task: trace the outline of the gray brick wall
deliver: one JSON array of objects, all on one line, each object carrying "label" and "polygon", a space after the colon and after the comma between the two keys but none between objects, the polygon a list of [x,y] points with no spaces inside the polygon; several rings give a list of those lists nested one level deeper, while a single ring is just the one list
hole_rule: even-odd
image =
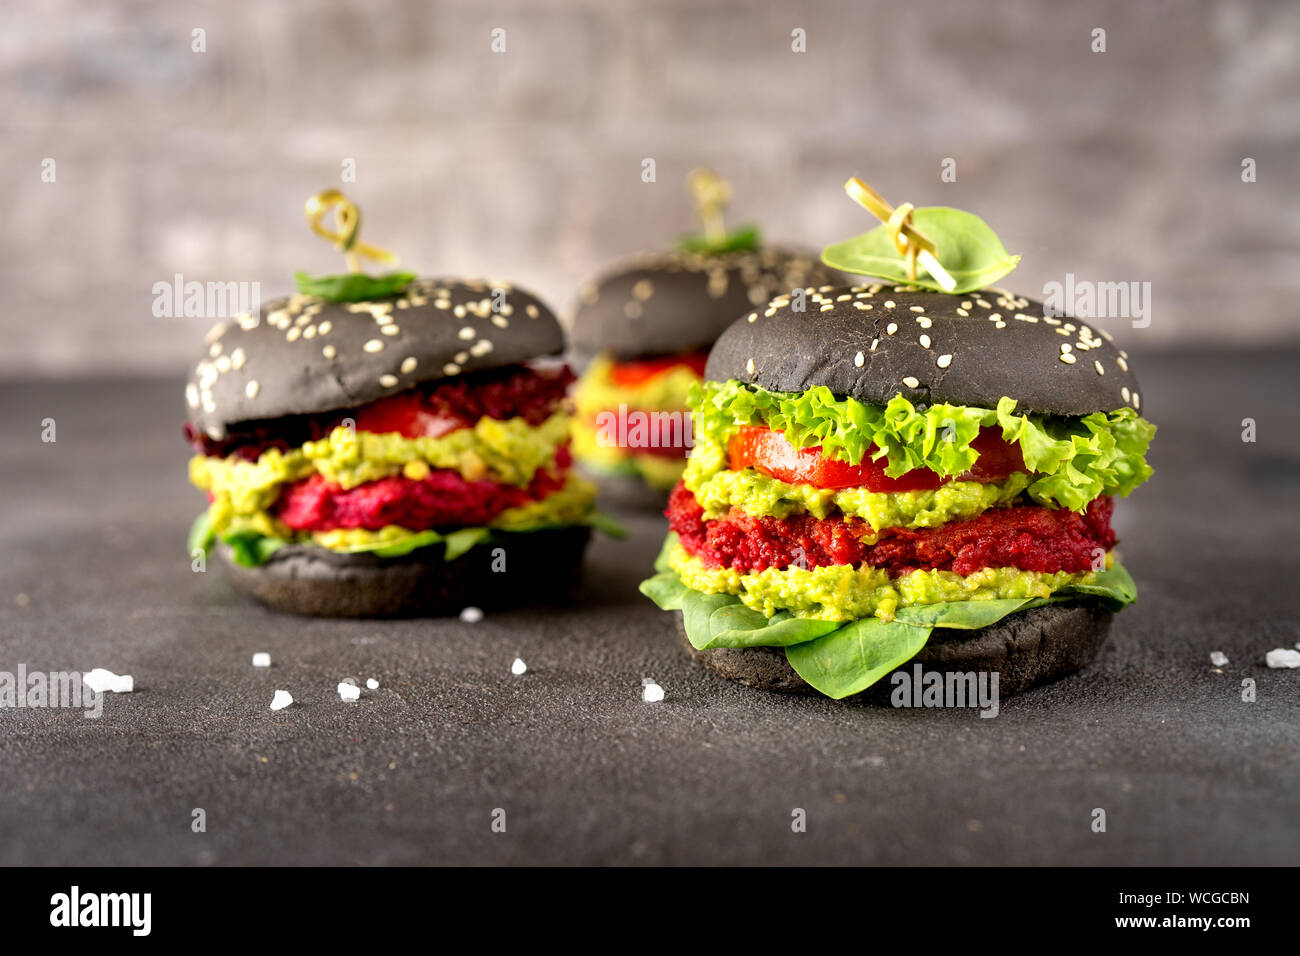
[{"label": "gray brick wall", "polygon": [[[294,269],[335,270],[343,260],[306,230],[300,207],[307,194],[338,183],[342,158],[356,158],[359,182],[342,187],[364,207],[367,239],[396,249],[421,272],[508,275],[567,307],[577,283],[613,256],[664,243],[690,225],[682,175],[702,162],[722,170],[736,185],[732,221],[761,221],[769,235],[818,246],[867,228],[867,218],[841,195],[842,180],[857,173],[895,201],[959,205],[984,215],[1025,262],[1002,284],[1032,296],[1068,271],[1082,278],[1153,282],[1153,325],[1141,331],[1110,323],[1121,340],[1151,347],[1191,342],[1256,342],[1300,337],[1295,315],[1300,245],[1300,4],[1281,2],[920,3],[553,0],[202,3],[27,2],[0,7],[0,160],[4,226],[0,233],[0,373],[178,370],[198,347],[205,321],[153,318],[151,285],[178,272],[190,280],[259,280],[266,296],[288,289]],[[507,53],[489,52],[491,28],[506,28]],[[940,183],[940,160],[957,159],[958,182]],[[1107,53],[1089,52],[1092,28],[1107,29]],[[1240,161],[1257,160],[1258,183],[1241,183]],[[642,158],[657,160],[658,182],[641,182]],[[807,53],[790,52],[793,28],[807,30]],[[42,158],[56,159],[57,182],[41,182]],[[207,52],[191,52],[191,29],[205,29]]]}]

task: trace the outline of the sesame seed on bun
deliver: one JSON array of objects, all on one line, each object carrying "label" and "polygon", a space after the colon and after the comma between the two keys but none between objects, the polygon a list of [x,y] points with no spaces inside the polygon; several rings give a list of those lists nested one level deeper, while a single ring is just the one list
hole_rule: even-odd
[{"label": "sesame seed on bun", "polygon": [[420,279],[398,295],[372,301],[334,303],[299,293],[264,305],[257,318],[246,316],[216,326],[208,336],[204,355],[191,372],[185,390],[190,419],[202,433],[219,439],[228,426],[241,422],[331,411],[369,403],[425,382],[508,365],[563,351],[563,333],[552,311],[534,295],[500,280]]},{"label": "sesame seed on bun", "polygon": [[1004,396],[1017,399],[1017,412],[1077,416],[1129,406],[1141,411],[1138,381],[1128,367],[1128,354],[1082,319],[1046,316],[1040,303],[990,290],[959,296],[880,285],[857,285],[817,291],[807,296],[799,312],[791,295],[783,295],[737,319],[719,338],[706,365],[706,379],[717,381],[736,380],[775,392],[802,392],[817,385],[873,405],[882,405],[898,394],[917,404],[948,403],[992,408]]},{"label": "sesame seed on bun", "polygon": [[587,355],[607,352],[624,359],[707,348],[738,315],[794,288],[818,287],[840,280],[811,253],[764,246],[758,250],[708,254],[677,252],[643,254],[622,262],[580,289],[570,337],[576,352]]}]

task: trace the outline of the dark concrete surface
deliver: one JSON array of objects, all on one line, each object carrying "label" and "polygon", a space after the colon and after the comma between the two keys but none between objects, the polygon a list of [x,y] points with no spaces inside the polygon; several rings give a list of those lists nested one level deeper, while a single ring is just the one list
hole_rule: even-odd
[{"label": "dark concrete surface", "polygon": [[[907,864],[1271,864],[1300,862],[1300,672],[1266,669],[1264,653],[1299,641],[1300,354],[1139,356],[1146,413],[1162,427],[1151,456],[1158,474],[1117,512],[1124,557],[1141,589],[1141,602],[1121,615],[1098,663],[1082,674],[1004,702],[995,720],[970,711],[898,710],[771,695],[728,684],[695,668],[677,645],[672,622],[635,592],[661,539],[660,520],[629,517],[630,541],[600,540],[590,552],[580,600],[568,608],[493,614],[474,626],[454,621],[359,622],[292,619],[244,603],[215,569],[193,574],[182,542],[201,497],[185,481],[180,384],[168,382],[16,383],[0,386],[4,548],[0,552],[0,670],[85,670],[98,666],[135,675],[136,693],[109,697],[99,721],[72,710],[0,710],[0,864],[814,863]],[[345,676],[382,683],[356,703],[341,702],[334,685]],[[277,714],[267,709],[275,688],[288,689],[299,703]],[[642,703],[643,676],[663,684],[666,701]],[[253,670],[250,655],[264,649],[274,657],[270,671]],[[1240,441],[1244,417],[1258,421],[1258,443]],[[791,832],[792,809],[807,810],[807,833]],[[56,419],[57,443],[41,443],[43,418]],[[207,833],[191,832],[192,809],[206,810]],[[1106,809],[1107,832],[1092,832],[1093,808]],[[1257,702],[1241,701],[1243,678],[1257,682]],[[493,809],[506,810],[506,833],[491,831]],[[1217,674],[1207,658],[1217,648],[1231,659]],[[526,676],[509,673],[516,655],[529,664]]]}]

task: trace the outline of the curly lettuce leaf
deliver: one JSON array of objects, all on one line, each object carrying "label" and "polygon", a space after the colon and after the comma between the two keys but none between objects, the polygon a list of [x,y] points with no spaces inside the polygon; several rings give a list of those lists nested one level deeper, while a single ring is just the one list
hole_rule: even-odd
[{"label": "curly lettuce leaf", "polygon": [[887,459],[886,474],[895,478],[920,467],[948,478],[969,471],[979,455],[971,445],[981,427],[999,425],[1006,441],[1019,444],[1025,462],[1035,475],[1027,493],[1038,502],[1083,512],[1089,502],[1102,494],[1126,496],[1153,473],[1144,457],[1156,428],[1128,407],[1074,418],[1014,414],[1016,400],[1004,397],[995,409],[940,403],[920,409],[898,394],[882,407],[867,405],[852,398],[838,398],[822,385],[800,393],[778,393],[732,380],[699,384],[691,390],[700,467],[717,471],[725,466],[725,444],[731,433],[741,425],[764,425],[782,432],[795,448],[820,446],[825,457],[859,465],[870,451],[872,460]]}]

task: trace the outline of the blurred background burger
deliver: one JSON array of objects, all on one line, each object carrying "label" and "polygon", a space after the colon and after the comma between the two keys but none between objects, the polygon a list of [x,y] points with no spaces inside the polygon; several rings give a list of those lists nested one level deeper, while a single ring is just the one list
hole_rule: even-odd
[{"label": "blurred background burger", "polygon": [[828,287],[835,277],[812,253],[764,244],[757,226],[726,230],[721,213],[731,197],[731,186],[707,168],[692,170],[687,180],[703,230],[699,235],[682,236],[673,250],[640,254],[615,265],[581,287],[571,330],[572,347],[588,364],[575,389],[574,454],[585,470],[600,478],[608,494],[624,502],[657,505],[682,474],[690,440],[683,432],[665,441],[657,428],[648,431],[649,441],[627,440],[636,431],[622,426],[616,433],[599,422],[665,413],[683,415],[689,388],[702,377],[709,346],[737,316],[793,289]]}]

